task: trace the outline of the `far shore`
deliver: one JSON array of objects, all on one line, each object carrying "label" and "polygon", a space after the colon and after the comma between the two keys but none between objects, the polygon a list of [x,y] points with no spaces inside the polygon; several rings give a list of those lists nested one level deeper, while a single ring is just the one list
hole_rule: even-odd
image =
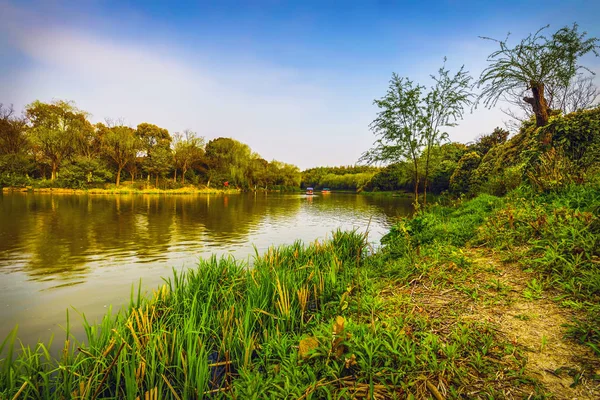
[{"label": "far shore", "polygon": [[242,192],[241,189],[229,188],[231,189],[203,188],[199,188],[191,186],[175,189],[159,189],[155,188],[143,189],[138,189],[125,187],[104,189],[100,188],[81,189],[59,188],[45,188],[23,187],[6,187],[2,188],[2,192],[24,192],[41,193],[64,194],[167,194],[171,195],[184,194],[237,194]]}]

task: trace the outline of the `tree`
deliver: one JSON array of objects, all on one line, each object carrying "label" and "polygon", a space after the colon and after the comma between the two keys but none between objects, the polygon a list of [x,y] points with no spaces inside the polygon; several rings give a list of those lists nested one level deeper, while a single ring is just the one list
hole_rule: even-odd
[{"label": "tree", "polygon": [[136,134],[140,139],[142,145],[142,149],[146,152],[146,156],[150,156],[153,149],[158,147],[169,148],[171,144],[172,139],[167,129],[161,128],[153,124],[146,123],[142,123],[137,126]]},{"label": "tree", "polygon": [[102,138],[102,150],[115,164],[117,168],[116,186],[120,186],[120,179],[123,168],[129,163],[135,163],[137,154],[140,150],[142,146],[140,139],[135,134],[135,130],[129,127],[121,125],[115,126],[109,128],[99,123],[98,128],[103,131]]},{"label": "tree", "polygon": [[[549,108],[553,110],[559,110],[565,115],[569,114],[576,111],[585,110],[593,108],[597,105],[596,101],[600,93],[598,87],[594,84],[593,77],[578,73],[569,83],[567,87],[560,86],[556,88],[550,87],[545,91],[548,93],[547,99]],[[511,118],[504,123],[508,129],[514,131],[518,131],[524,122],[530,119],[534,115],[531,106],[522,100],[527,95],[527,89],[522,89],[508,91],[502,96],[504,101],[508,103],[511,107],[501,111]]]},{"label": "tree", "polygon": [[86,132],[94,129],[87,119],[86,113],[77,109],[72,103],[64,101],[56,101],[49,104],[36,101],[26,107],[26,114],[31,123],[31,131],[32,140],[43,156],[51,164],[51,180],[55,180],[60,166],[63,161],[73,155],[77,148],[77,144],[81,137]]},{"label": "tree", "polygon": [[152,150],[151,156],[146,158],[143,168],[147,172],[151,175],[154,174],[155,178],[155,188],[156,186],[158,189],[159,177],[163,177],[168,173],[171,168],[173,159],[173,151],[169,148],[161,147],[157,147]]},{"label": "tree", "polygon": [[[429,175],[431,149],[447,137],[445,133],[440,131],[441,128],[455,125],[457,120],[462,117],[464,107],[470,103],[471,94],[468,89],[471,78],[462,67],[453,77],[444,66],[438,70],[438,76],[431,76],[435,83],[426,94],[424,86],[415,84],[410,80],[393,74],[386,96],[373,102],[382,110],[371,124],[371,128],[379,138],[375,143],[375,147],[362,155],[360,161],[372,162],[397,162],[405,159],[410,160],[413,168],[415,201],[417,204],[421,171],[419,160],[422,150],[426,150],[424,182],[427,187]],[[426,188],[424,201],[426,204]]]},{"label": "tree", "polygon": [[206,166],[208,177],[208,181],[207,185],[210,186],[211,180],[218,179],[230,181],[236,185],[242,185],[247,183],[247,175],[252,153],[249,146],[231,138],[223,138],[221,137],[208,142],[205,149],[205,153],[204,162]]},{"label": "tree", "polygon": [[373,102],[380,110],[376,119],[371,123],[370,128],[378,138],[375,143],[375,147],[369,150],[362,155],[360,160],[369,163],[383,162],[388,163],[407,159],[412,162],[414,169],[414,185],[415,203],[418,203],[418,195],[419,175],[418,158],[424,143],[424,132],[427,122],[423,116],[421,108],[421,99],[424,87],[413,83],[410,79],[400,77],[393,72],[387,94],[382,98]]},{"label": "tree", "polygon": [[6,107],[0,102],[0,155],[12,154],[16,154],[21,152],[28,147],[28,139],[26,135],[27,123],[25,119],[16,116],[12,104],[10,107]]},{"label": "tree", "polygon": [[506,130],[498,127],[490,134],[484,134],[479,136],[474,144],[470,145],[469,148],[471,151],[475,151],[482,157],[486,155],[490,149],[498,145],[505,143],[510,133]]},{"label": "tree", "polygon": [[158,183],[159,174],[163,174],[170,168],[170,164],[164,157],[170,157],[170,148],[172,139],[167,129],[161,128],[153,124],[147,123],[142,123],[137,126],[136,133],[142,145],[141,150],[144,154],[143,169],[150,174],[156,173],[156,187]]},{"label": "tree", "polygon": [[483,39],[492,41],[498,44],[500,48],[489,55],[487,60],[490,64],[481,74],[477,86],[483,88],[478,100],[483,100],[486,107],[495,105],[499,99],[508,94],[531,91],[531,97],[523,97],[522,101],[529,105],[535,116],[537,126],[541,127],[548,123],[550,107],[547,97],[547,90],[551,87],[555,91],[567,88],[572,80],[580,70],[590,70],[578,64],[578,59],[584,55],[591,52],[598,56],[599,38],[586,38],[587,32],[579,33],[577,23],[570,27],[562,27],[549,38],[543,35],[543,31],[550,26],[545,26],[532,35],[528,36],[513,48],[507,45],[508,37],[503,41],[485,37]]},{"label": "tree", "polygon": [[430,163],[430,156],[435,145],[439,146],[442,141],[448,139],[448,133],[439,131],[442,128],[456,126],[456,121],[462,118],[465,106],[470,105],[472,95],[469,89],[471,77],[464,69],[464,65],[454,76],[450,76],[449,72],[443,65],[438,72],[438,76],[431,76],[435,83],[426,97],[424,101],[426,117],[426,128],[424,133],[425,139],[425,149],[426,153],[424,183],[424,203],[426,206],[427,198],[427,188],[429,183]]},{"label": "tree", "polygon": [[201,160],[204,154],[204,138],[200,137],[197,137],[195,132],[188,130],[184,130],[183,134],[177,133],[174,136],[173,140],[174,144],[173,149],[174,165],[175,169],[174,174],[174,180],[176,181],[177,168],[182,170],[182,183],[185,184],[185,175],[188,169]]},{"label": "tree", "polygon": [[477,169],[481,160],[481,156],[477,152],[473,151],[463,155],[459,161],[457,166],[450,178],[450,190],[456,194],[465,193],[471,193],[473,188],[472,176],[474,171]]},{"label": "tree", "polygon": [[5,107],[0,102],[0,172],[15,173],[25,175],[31,167],[31,160],[27,153],[30,148],[30,144],[27,135],[27,123],[25,118],[16,116],[13,107]]}]

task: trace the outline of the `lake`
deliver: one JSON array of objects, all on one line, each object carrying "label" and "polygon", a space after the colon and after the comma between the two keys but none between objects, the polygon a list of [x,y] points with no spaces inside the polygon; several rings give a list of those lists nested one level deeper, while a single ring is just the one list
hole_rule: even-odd
[{"label": "lake", "polygon": [[316,195],[257,193],[230,195],[81,195],[18,193],[0,194],[0,343],[18,323],[20,339],[27,344],[48,340],[52,333],[62,339],[68,308],[73,334],[82,339],[79,313],[84,313],[89,321],[99,320],[111,305],[115,311],[121,306],[128,303],[132,285],[138,286],[141,278],[143,292],[149,292],[163,282],[161,278],[172,276],[172,270],[193,268],[200,257],[231,255],[251,263],[255,251],[262,253],[272,245],[290,244],[297,240],[308,242],[329,237],[334,229],[357,229],[363,232],[369,227],[369,240],[376,244],[396,219],[411,212],[411,198],[343,194]]}]

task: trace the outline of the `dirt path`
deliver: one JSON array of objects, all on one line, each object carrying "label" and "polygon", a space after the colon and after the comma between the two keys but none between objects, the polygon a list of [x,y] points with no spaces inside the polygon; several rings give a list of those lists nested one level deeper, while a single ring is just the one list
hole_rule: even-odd
[{"label": "dirt path", "polygon": [[[467,267],[448,262],[427,272],[405,285],[385,285],[380,294],[388,308],[398,313],[422,313],[439,322],[436,333],[446,336],[457,322],[488,322],[505,342],[510,342],[519,348],[519,358],[525,366],[525,375],[536,380],[543,388],[542,392],[554,399],[600,399],[600,385],[598,381],[588,379],[592,375],[600,375],[600,361],[589,348],[564,337],[567,331],[566,324],[570,323],[577,314],[573,309],[562,307],[553,299],[559,294],[546,291],[535,279],[535,274],[526,272],[517,265],[501,262],[491,250],[469,249],[462,253],[467,261]],[[510,377],[512,369],[519,368],[510,357],[500,361],[496,382],[498,390],[507,398],[535,398],[539,392],[534,385],[515,385],[515,381]],[[475,398],[486,389],[477,382],[472,382],[472,391],[463,394]]]},{"label": "dirt path", "polygon": [[575,315],[573,310],[559,306],[552,298],[555,294],[541,290],[541,285],[534,280],[534,275],[517,266],[499,262],[492,253],[479,250],[470,250],[467,254],[478,270],[475,277],[475,281],[487,287],[483,301],[476,301],[470,315],[465,315],[464,318],[483,318],[495,324],[499,330],[526,351],[527,359],[526,369],[529,375],[539,380],[555,399],[600,399],[600,388],[597,382],[586,379],[590,374],[600,374],[598,359],[589,348],[565,338],[567,330],[566,324],[570,323]]}]

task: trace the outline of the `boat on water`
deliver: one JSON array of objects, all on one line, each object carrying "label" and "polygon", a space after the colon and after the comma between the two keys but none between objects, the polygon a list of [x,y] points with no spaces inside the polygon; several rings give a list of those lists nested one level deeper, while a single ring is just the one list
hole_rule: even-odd
[{"label": "boat on water", "polygon": [[307,187],[306,190],[306,195],[313,195],[314,193],[314,189],[311,187]]},{"label": "boat on water", "polygon": [[322,194],[330,194],[331,192],[332,191],[328,188],[323,188],[321,191]]}]

